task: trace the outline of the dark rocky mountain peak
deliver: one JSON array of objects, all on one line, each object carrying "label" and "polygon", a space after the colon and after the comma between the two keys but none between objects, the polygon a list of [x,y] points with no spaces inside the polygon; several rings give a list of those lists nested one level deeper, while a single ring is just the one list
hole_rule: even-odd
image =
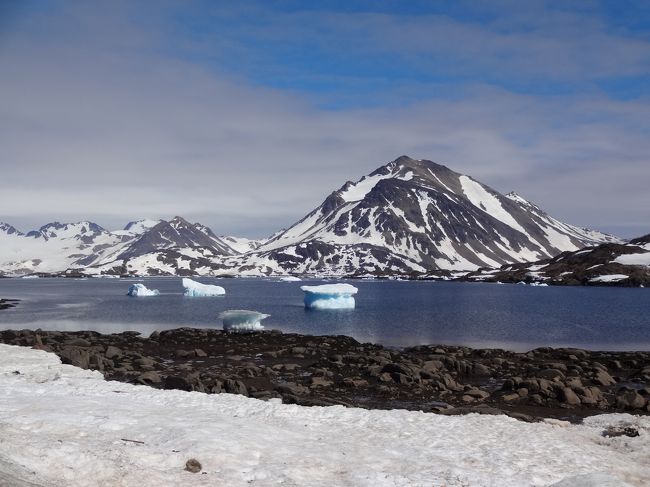
[{"label": "dark rocky mountain peak", "polygon": [[177,216],[168,221],[161,221],[147,230],[134,242],[117,257],[122,259],[131,258],[160,250],[176,248],[195,248],[199,247],[210,249],[215,255],[232,255],[237,253],[220,239],[206,226],[199,224],[193,224],[181,217]]},{"label": "dark rocky mountain peak", "polygon": [[4,222],[0,222],[0,233],[3,233],[9,235],[15,235],[22,236],[23,234],[10,224]]}]

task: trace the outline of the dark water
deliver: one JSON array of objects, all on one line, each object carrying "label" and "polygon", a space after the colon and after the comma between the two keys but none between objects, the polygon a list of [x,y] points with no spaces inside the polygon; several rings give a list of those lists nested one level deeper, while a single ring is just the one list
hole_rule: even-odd
[{"label": "dark water", "polygon": [[[303,308],[301,285],[318,283],[322,281],[282,282],[272,279],[197,279],[202,282],[219,284],[227,289],[227,296],[217,298],[183,298],[180,278],[147,278],[143,279],[0,279],[0,297],[23,299],[18,308],[0,311],[0,328],[34,328],[69,330],[90,329],[105,332],[137,330],[143,333],[182,326],[222,327],[216,316],[225,309],[252,309],[272,315],[264,323],[266,327],[309,334],[346,334],[361,340],[399,346],[435,343],[455,344],[525,350],[538,346],[573,346],[595,349],[620,350],[650,350],[650,289],[624,288],[540,287],[475,283],[386,281],[354,281],[359,290],[356,310],[309,311]],[[125,295],[132,282],[144,282],[147,287],[160,290],[161,296],[148,298],[130,298]]]}]

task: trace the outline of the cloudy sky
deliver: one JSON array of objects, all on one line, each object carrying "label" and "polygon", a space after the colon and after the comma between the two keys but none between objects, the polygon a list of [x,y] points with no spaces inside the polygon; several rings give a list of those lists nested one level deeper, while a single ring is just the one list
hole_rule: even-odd
[{"label": "cloudy sky", "polygon": [[233,2],[0,0],[0,218],[25,231],[49,221],[92,220],[112,230],[135,218],[181,216],[210,225],[216,233],[261,237],[296,221],[347,180],[354,180],[403,154],[440,162],[504,192],[514,190],[560,219],[629,237],[650,233],[650,3],[644,0],[568,1],[264,1]]}]

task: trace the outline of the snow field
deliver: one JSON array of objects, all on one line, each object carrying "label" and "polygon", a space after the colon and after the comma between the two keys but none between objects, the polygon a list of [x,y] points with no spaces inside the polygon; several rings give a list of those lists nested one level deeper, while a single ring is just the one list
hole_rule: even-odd
[{"label": "snow field", "polygon": [[[525,423],[503,416],[443,416],[418,412],[366,410],[340,407],[304,407],[267,402],[229,394],[208,395],[195,392],[167,391],[104,380],[99,373],[62,365],[53,353],[0,344],[0,485],[45,485],[55,487],[97,486],[274,485],[301,486],[500,486],[546,486],[574,476],[581,476],[568,485],[602,486],[606,483],[586,483],[587,476],[640,486],[650,483],[650,418],[625,415],[594,416],[578,427],[561,421]],[[640,437],[602,437],[603,428],[615,424],[639,427]],[[189,457],[197,459],[204,466],[201,474],[186,473],[184,466]]]}]

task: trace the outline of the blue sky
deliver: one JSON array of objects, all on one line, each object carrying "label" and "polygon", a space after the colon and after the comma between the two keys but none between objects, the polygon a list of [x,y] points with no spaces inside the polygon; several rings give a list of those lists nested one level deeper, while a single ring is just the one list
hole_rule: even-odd
[{"label": "blue sky", "polygon": [[0,63],[3,67],[3,89],[0,93],[0,164],[5,172],[0,184],[0,218],[24,229],[54,219],[93,219],[110,228],[139,217],[169,217],[177,213],[212,226],[216,232],[261,236],[294,222],[347,180],[354,180],[402,154],[434,160],[476,178],[503,192],[515,190],[562,220],[630,237],[650,231],[650,136],[650,3],[646,1],[366,1],[135,2],[13,1],[0,2]]},{"label": "blue sky", "polygon": [[262,85],[316,95],[324,107],[383,106],[387,104],[407,104],[431,97],[462,96],[464,90],[476,84],[492,85],[518,93],[543,95],[605,92],[615,98],[631,99],[647,93],[650,86],[647,46],[650,18],[648,2],[464,2],[337,2],[246,2],[242,8],[215,7],[213,2],[204,2],[194,9],[172,9],[165,18],[177,36],[195,41],[196,45],[176,49],[177,55],[193,57]]}]

